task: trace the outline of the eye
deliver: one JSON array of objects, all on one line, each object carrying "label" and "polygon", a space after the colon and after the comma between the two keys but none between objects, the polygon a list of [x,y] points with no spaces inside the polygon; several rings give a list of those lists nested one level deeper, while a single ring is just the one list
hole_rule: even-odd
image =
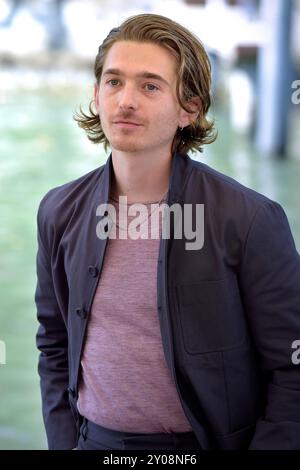
[{"label": "eye", "polygon": [[156,85],[149,83],[148,82],[145,86],[148,92],[149,91],[155,91],[159,89]]},{"label": "eye", "polygon": [[118,85],[119,84],[119,80],[117,79],[110,79],[107,83],[112,86],[113,86],[113,87]]}]

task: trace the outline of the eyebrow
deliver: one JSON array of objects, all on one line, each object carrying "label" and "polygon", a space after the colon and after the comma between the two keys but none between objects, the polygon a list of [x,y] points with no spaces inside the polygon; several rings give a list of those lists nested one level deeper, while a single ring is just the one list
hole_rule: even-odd
[{"label": "eyebrow", "polygon": [[[153,73],[148,71],[144,71],[139,73],[135,76],[138,78],[141,78],[154,79],[162,82],[169,86],[170,86],[169,82],[161,76],[155,73]],[[124,74],[120,69],[114,68],[109,68],[103,72],[103,76],[108,75],[116,75],[123,76]]]}]

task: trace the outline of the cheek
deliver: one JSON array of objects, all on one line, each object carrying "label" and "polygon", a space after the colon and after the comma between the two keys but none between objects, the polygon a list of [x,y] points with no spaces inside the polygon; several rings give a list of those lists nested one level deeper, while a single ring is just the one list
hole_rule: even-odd
[{"label": "cheek", "polygon": [[103,114],[102,115],[104,116],[106,114],[107,110],[107,99],[103,93],[102,91],[102,94],[100,89],[100,92],[98,96],[97,110],[99,115]]},{"label": "cheek", "polygon": [[162,126],[162,130],[167,128],[172,129],[172,130],[177,128],[178,127],[179,117],[177,110],[174,106],[165,106],[161,108],[163,110],[160,112],[160,116],[158,120],[157,121],[157,125],[158,123]]},{"label": "cheek", "polygon": [[107,114],[108,116],[107,109],[107,105],[104,99],[102,102],[101,100],[101,106],[98,107],[98,112],[101,122],[107,120]]}]

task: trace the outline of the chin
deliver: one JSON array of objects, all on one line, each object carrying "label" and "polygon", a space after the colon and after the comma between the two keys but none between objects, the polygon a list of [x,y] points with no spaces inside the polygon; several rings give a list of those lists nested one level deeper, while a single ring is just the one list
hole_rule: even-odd
[{"label": "chin", "polygon": [[111,142],[111,147],[115,149],[116,150],[126,152],[135,152],[141,150],[142,150],[140,146],[138,146],[136,142]]}]

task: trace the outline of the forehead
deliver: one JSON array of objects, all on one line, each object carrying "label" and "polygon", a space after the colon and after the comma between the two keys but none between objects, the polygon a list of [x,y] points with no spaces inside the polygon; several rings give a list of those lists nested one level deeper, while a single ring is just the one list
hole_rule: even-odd
[{"label": "forehead", "polygon": [[158,74],[170,81],[172,81],[176,78],[177,64],[176,59],[169,50],[159,45],[152,43],[129,41],[116,41],[109,50],[106,56],[103,67],[103,72],[108,69],[113,68],[120,69],[123,73],[134,74],[143,71]]}]

